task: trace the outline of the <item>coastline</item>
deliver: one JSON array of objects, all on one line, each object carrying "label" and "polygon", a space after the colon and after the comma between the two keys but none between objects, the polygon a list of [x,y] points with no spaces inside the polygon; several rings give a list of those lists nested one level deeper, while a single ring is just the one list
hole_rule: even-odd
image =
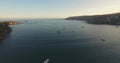
[{"label": "coastline", "polygon": [[10,26],[11,25],[22,24],[22,22],[12,21],[7,21],[5,22],[0,22],[0,41],[4,40],[4,39],[8,33],[10,33],[12,30]]},{"label": "coastline", "polygon": [[4,39],[6,35],[12,31],[9,25],[4,23],[0,23],[0,41]]},{"label": "coastline", "polygon": [[113,14],[108,14],[102,15],[98,15],[84,16],[76,16],[65,18],[65,20],[81,20],[85,21],[90,24],[102,24],[115,25],[120,25],[120,13],[115,13]]}]

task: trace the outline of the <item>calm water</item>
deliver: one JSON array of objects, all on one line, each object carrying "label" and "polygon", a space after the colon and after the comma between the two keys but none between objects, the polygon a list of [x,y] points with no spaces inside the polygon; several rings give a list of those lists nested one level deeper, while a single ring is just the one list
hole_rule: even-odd
[{"label": "calm water", "polygon": [[48,63],[120,63],[120,28],[116,28],[115,26],[107,25],[94,25],[85,23],[81,21],[75,21],[59,20],[53,19],[55,20],[50,19],[52,20],[30,20],[27,22],[26,23],[13,26],[12,27],[13,31],[8,35],[2,43],[0,43],[0,63],[43,63],[46,59],[50,59]]}]

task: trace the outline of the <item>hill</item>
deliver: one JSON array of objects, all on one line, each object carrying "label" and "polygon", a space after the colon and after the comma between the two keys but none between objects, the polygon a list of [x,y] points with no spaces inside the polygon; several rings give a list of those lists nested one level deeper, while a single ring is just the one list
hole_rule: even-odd
[{"label": "hill", "polygon": [[107,24],[116,25],[120,25],[120,13],[115,13],[113,14],[108,14],[102,15],[98,15],[84,16],[75,16],[66,18],[65,20],[83,20],[89,23],[96,24]]}]

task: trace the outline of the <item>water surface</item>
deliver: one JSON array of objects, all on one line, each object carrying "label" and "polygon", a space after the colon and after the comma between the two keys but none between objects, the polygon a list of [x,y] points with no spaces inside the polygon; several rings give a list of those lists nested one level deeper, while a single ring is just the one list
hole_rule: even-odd
[{"label": "water surface", "polygon": [[119,32],[120,34],[120,28],[116,28],[115,26],[109,25],[98,25],[88,24],[82,21],[72,21],[57,19],[49,19],[51,20],[46,19],[42,19],[40,20],[29,20],[23,24],[12,26],[12,30],[13,30],[5,39],[1,44],[0,42],[0,63],[42,63],[46,60],[48,59],[50,61],[47,63],[120,63],[120,37]]}]

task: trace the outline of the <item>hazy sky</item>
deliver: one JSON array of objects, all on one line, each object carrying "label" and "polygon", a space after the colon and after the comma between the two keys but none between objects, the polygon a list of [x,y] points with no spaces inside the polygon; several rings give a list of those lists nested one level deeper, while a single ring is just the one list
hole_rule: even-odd
[{"label": "hazy sky", "polygon": [[118,12],[120,11],[120,0],[0,0],[0,18],[12,18],[10,17],[15,18],[64,18],[70,16],[88,15],[95,14],[104,14]]}]

